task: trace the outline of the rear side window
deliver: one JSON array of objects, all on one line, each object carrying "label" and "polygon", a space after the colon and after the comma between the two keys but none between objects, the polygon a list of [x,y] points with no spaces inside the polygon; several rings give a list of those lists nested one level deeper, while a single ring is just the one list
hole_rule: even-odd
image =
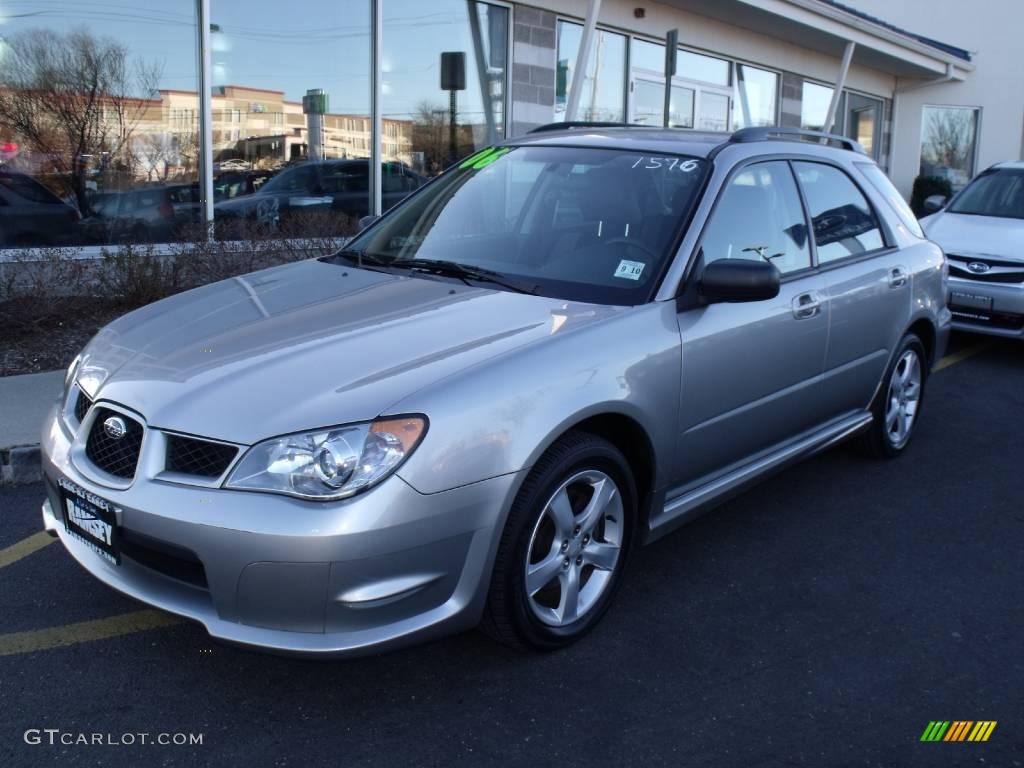
[{"label": "rear side window", "polygon": [[867,253],[884,247],[884,242],[878,221],[869,203],[859,189],[845,172],[833,166],[811,162],[795,162],[794,166],[806,198],[812,222],[819,263],[823,264]]},{"label": "rear side window", "polygon": [[892,207],[900,220],[912,234],[920,238],[924,238],[924,233],[916,217],[908,204],[882,170],[876,165],[872,163],[854,163],[861,172]]}]

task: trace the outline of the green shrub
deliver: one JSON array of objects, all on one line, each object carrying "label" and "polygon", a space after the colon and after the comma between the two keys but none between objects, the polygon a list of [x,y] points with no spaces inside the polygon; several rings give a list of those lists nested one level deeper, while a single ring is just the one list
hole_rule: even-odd
[{"label": "green shrub", "polygon": [[929,214],[924,208],[924,200],[934,195],[942,195],[948,199],[954,194],[951,182],[947,179],[939,176],[929,175],[920,175],[914,180],[910,204],[912,210],[919,218]]}]

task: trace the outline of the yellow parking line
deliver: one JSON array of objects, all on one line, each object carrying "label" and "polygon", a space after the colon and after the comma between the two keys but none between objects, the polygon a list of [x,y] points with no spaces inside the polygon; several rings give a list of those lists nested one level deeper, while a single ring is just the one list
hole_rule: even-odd
[{"label": "yellow parking line", "polygon": [[956,353],[947,356],[941,359],[935,367],[933,371],[938,371],[956,364],[985,351],[992,347],[995,342],[987,341],[971,347],[966,348]]},{"label": "yellow parking line", "polygon": [[0,550],[0,568],[10,565],[57,540],[44,531],[42,531],[20,541],[6,548]]},{"label": "yellow parking line", "polygon": [[34,630],[0,635],[0,656],[12,655],[46,650],[124,635],[146,630],[183,623],[185,619],[156,610],[147,609],[101,619],[82,622],[39,630]]}]

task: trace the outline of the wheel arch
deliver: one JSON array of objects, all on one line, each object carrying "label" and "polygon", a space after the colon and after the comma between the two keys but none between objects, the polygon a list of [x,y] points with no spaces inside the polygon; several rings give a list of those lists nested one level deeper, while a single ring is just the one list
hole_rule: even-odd
[{"label": "wheel arch", "polygon": [[658,494],[660,483],[658,454],[649,432],[635,416],[619,409],[604,407],[576,415],[561,423],[534,452],[529,464],[531,468],[542,455],[563,436],[573,431],[581,431],[601,437],[613,445],[622,453],[631,469],[637,492],[638,506],[637,529],[638,533],[644,530]]}]

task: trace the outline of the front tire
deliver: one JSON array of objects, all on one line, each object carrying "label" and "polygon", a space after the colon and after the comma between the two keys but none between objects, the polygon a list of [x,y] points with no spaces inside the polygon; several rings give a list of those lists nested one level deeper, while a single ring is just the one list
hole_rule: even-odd
[{"label": "front tire", "polygon": [[608,607],[620,583],[636,524],[637,494],[629,466],[619,449],[604,439],[586,432],[570,432],[554,444],[533,467],[514,501],[498,549],[482,629],[505,644],[536,649],[556,649],[575,641],[595,626]]},{"label": "front tire", "polygon": [[873,421],[869,430],[864,434],[861,444],[867,453],[878,458],[893,458],[900,455],[907,447],[919,422],[929,365],[924,346],[916,334],[907,334],[901,341],[884,377],[883,382],[872,405]]}]

